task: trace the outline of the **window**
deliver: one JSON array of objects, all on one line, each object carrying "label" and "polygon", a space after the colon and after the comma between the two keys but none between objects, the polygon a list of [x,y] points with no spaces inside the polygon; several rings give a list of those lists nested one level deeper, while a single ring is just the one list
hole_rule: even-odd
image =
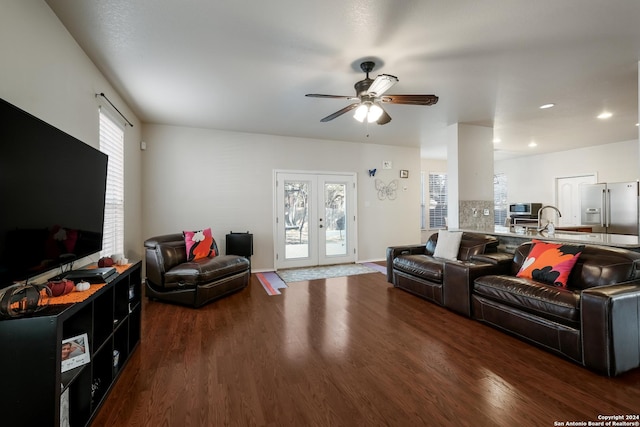
[{"label": "window", "polygon": [[100,113],[100,150],[109,156],[106,187],[104,222],[104,233],[102,250],[100,256],[107,256],[124,253],[124,126],[120,124],[101,108]]},{"label": "window", "polygon": [[494,225],[504,226],[505,224],[508,212],[507,197],[507,179],[506,174],[502,173],[494,174]]},{"label": "window", "polygon": [[439,229],[446,228],[447,224],[448,204],[447,175],[440,173],[429,173],[429,229]]},{"label": "window", "polygon": [[426,181],[424,172],[421,172],[421,202],[420,206],[421,218],[421,229],[426,229],[427,227],[426,220],[427,222],[427,207],[426,200],[428,199],[427,195]]}]

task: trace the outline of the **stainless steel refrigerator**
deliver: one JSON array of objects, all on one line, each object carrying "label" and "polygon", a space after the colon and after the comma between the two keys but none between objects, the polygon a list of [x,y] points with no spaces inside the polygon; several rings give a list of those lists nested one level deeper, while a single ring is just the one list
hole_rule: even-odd
[{"label": "stainless steel refrigerator", "polygon": [[587,184],[581,185],[581,225],[592,226],[593,232],[634,235],[638,235],[640,227],[639,220],[639,184],[635,181],[630,182]]}]

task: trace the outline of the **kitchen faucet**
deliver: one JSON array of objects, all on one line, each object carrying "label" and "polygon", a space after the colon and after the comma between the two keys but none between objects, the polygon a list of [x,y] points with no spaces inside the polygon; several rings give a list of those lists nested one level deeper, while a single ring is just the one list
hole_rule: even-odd
[{"label": "kitchen faucet", "polygon": [[537,231],[540,232],[544,230],[549,226],[549,221],[543,228],[541,225],[541,214],[544,209],[549,208],[554,209],[557,213],[559,218],[560,217],[562,216],[560,211],[559,210],[559,209],[554,206],[550,205],[545,205],[540,208],[538,212],[538,226]]}]

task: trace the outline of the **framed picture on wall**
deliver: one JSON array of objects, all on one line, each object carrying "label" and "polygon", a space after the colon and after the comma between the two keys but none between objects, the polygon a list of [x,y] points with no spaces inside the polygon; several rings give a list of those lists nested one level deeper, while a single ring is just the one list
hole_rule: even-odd
[{"label": "framed picture on wall", "polygon": [[400,170],[400,178],[408,178],[409,176],[409,171],[407,170]]}]

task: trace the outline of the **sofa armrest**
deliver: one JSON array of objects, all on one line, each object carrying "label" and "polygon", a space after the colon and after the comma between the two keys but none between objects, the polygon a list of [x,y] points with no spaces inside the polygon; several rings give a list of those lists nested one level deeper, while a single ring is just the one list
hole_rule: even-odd
[{"label": "sofa armrest", "polygon": [[388,283],[392,283],[393,277],[393,260],[400,255],[404,255],[425,254],[426,250],[425,244],[418,245],[412,245],[396,246],[388,247],[386,254],[387,276]]},{"label": "sofa armrest", "polygon": [[471,317],[471,296],[474,280],[479,277],[487,275],[504,274],[508,268],[503,265],[489,263],[473,262],[451,261],[445,261],[443,276],[443,305],[448,308],[460,314]]},{"label": "sofa armrest", "polygon": [[583,363],[586,367],[610,376],[614,376],[640,366],[640,281],[636,281],[591,288],[581,291],[581,327],[583,351]]},{"label": "sofa armrest", "polygon": [[490,264],[502,266],[506,266],[505,273],[506,274],[513,260],[514,255],[509,253],[503,252],[497,252],[495,253],[489,253],[474,255],[470,258],[471,263],[472,262],[488,263]]},{"label": "sofa armrest", "polygon": [[151,282],[154,286],[163,286],[165,273],[175,266],[180,264],[186,262],[186,248],[182,234],[170,234],[155,237],[148,239],[144,242],[145,250],[145,265],[146,279]]}]

